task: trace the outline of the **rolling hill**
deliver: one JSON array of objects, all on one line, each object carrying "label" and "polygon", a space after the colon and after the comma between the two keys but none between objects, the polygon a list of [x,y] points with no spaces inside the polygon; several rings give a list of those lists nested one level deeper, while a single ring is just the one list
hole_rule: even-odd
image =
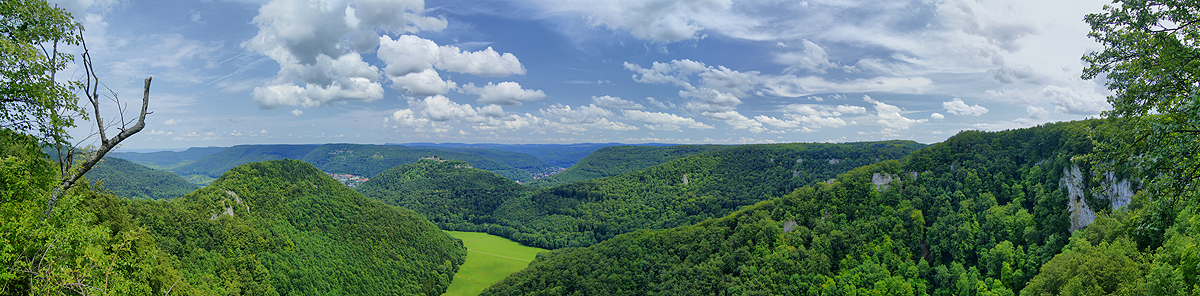
[{"label": "rolling hill", "polygon": [[415,162],[424,157],[436,156],[440,158],[467,161],[476,167],[495,172],[509,179],[521,181],[532,181],[535,174],[522,168],[543,169],[549,166],[535,157],[519,153],[502,151],[475,151],[468,149],[459,151],[433,148],[415,148],[393,145],[334,144],[322,145],[242,145],[230,147],[189,164],[178,167],[172,171],[194,182],[202,184],[219,176],[234,166],[252,162],[283,159],[298,159],[312,164],[324,172],[356,175],[370,178],[383,171],[398,165]]},{"label": "rolling hill", "polygon": [[206,187],[172,201],[128,200],[130,212],[138,224],[149,229],[160,248],[170,255],[191,286],[204,294],[293,295],[378,295],[382,294],[437,295],[443,294],[466,254],[461,241],[444,233],[422,216],[407,209],[389,206],[366,198],[332,179],[311,165],[297,160],[276,160],[238,165]]},{"label": "rolling hill", "polygon": [[[770,294],[817,295],[1052,295],[1062,293],[1106,294],[1121,291],[1197,291],[1170,277],[1194,272],[1181,270],[1196,256],[1192,249],[1200,239],[1198,227],[1185,225],[1166,235],[1172,247],[1138,239],[1151,230],[1138,227],[1155,216],[1139,218],[1137,212],[1116,211],[1133,193],[1091,188],[1111,188],[1120,181],[1102,178],[1093,183],[1087,165],[1071,158],[1092,150],[1087,131],[1101,122],[1083,121],[993,133],[968,131],[899,160],[867,165],[838,176],[833,182],[802,187],[784,196],[765,200],[718,218],[665,230],[642,230],[624,234],[585,248],[565,248],[540,256],[528,268],[487,289],[483,295],[686,295],[753,294],[770,290]],[[1158,249],[1156,257],[1139,251]],[[1181,214],[1196,222],[1196,214]]]},{"label": "rolling hill", "polygon": [[225,149],[225,147],[193,147],[182,151],[163,151],[146,153],[130,152],[118,152],[110,153],[109,156],[125,159],[151,168],[162,170],[169,170],[198,160],[204,157]]},{"label": "rolling hill", "polygon": [[742,206],[783,195],[798,187],[824,181],[854,167],[888,159],[897,159],[925,145],[909,141],[839,144],[791,144],[738,146],[685,157],[645,169],[611,177],[541,189],[523,187],[487,172],[468,167],[468,163],[426,161],[394,168],[378,175],[357,188],[366,196],[389,204],[410,207],[434,221],[444,230],[484,232],[508,238],[526,245],[550,249],[591,245],[622,233],[643,229],[661,229],[693,224],[706,219],[723,216]]},{"label": "rolling hill", "polygon": [[143,199],[168,199],[180,197],[200,187],[188,182],[175,174],[154,169],[116,157],[107,157],[85,174],[89,182],[94,185],[98,182],[102,182],[103,188],[121,197]]},{"label": "rolling hill", "polygon": [[723,149],[730,146],[710,145],[679,145],[675,146],[613,146],[600,148],[562,172],[545,178],[530,182],[530,186],[543,187],[549,187],[601,178],[614,176],[646,168],[690,155]]}]

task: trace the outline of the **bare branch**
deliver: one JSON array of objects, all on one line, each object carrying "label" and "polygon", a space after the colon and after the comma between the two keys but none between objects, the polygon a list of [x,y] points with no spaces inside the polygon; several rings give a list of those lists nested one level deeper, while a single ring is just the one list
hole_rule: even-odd
[{"label": "bare branch", "polygon": [[[125,123],[121,123],[118,134],[111,138],[107,137],[106,130],[100,110],[100,97],[97,91],[101,86],[85,42],[80,41],[85,51],[81,54],[85,72],[85,94],[92,105],[99,136],[99,146],[87,161],[83,163],[79,169],[68,174],[64,173],[62,182],[52,193],[42,220],[48,219],[57,201],[65,191],[75,186],[77,181],[89,171],[110,151],[116,147],[127,138],[139,132],[144,128],[148,105],[150,88],[152,77],[145,79],[143,93],[142,106],[136,123],[131,127],[126,128]],[[119,101],[114,92],[112,99],[120,105]],[[65,156],[72,159],[74,154]],[[69,169],[64,168],[63,172],[68,172]]]}]

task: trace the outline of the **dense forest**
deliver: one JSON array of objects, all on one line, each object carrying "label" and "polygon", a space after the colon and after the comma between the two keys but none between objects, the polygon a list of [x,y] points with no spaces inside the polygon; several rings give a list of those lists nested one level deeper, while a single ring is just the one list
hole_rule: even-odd
[{"label": "dense forest", "polygon": [[122,197],[144,199],[169,199],[182,196],[199,188],[197,185],[190,183],[179,176],[172,173],[153,169],[121,158],[110,157],[103,160],[85,175],[95,186],[97,182],[103,184],[102,188]]},{"label": "dense forest", "polygon": [[708,145],[679,145],[675,146],[612,146],[599,149],[560,173],[528,183],[529,185],[539,187],[549,187],[601,178],[614,176],[646,168],[690,155],[722,149],[728,146]]},{"label": "dense forest", "polygon": [[[612,144],[528,145],[505,151],[475,147],[418,148],[390,145],[250,145],[133,157],[209,185],[184,194],[178,179],[105,154],[144,127],[145,105],[136,124],[122,121],[105,126],[96,94],[83,92],[94,113],[88,114],[77,94],[101,83],[57,80],[74,57],[57,49],[82,43],[82,27],[65,10],[41,0],[0,1],[4,55],[0,55],[0,255],[0,295],[442,295],[469,251],[443,230],[486,232],[554,251],[540,254],[528,267],[483,291],[494,295],[1200,295],[1200,124],[1200,75],[1196,1],[1120,1],[1084,18],[1104,50],[1084,55],[1083,79],[1101,79],[1112,92],[1102,119],[1056,123],[999,132],[964,131],[934,146],[905,141],[606,149],[584,161],[583,154]],[[541,188],[518,184],[573,159],[582,164],[556,186]],[[98,148],[76,147],[67,131],[84,115],[97,120]],[[321,172],[375,176],[354,191]],[[81,55],[85,73],[94,74],[90,56]]]},{"label": "dense forest", "polygon": [[[379,175],[357,188],[368,197],[413,209],[427,216],[445,230],[486,232],[508,238],[527,245],[550,249],[572,246],[588,246],[622,233],[643,229],[660,229],[692,224],[711,218],[723,216],[743,206],[786,194],[795,188],[824,181],[855,167],[883,160],[897,159],[925,146],[911,141],[891,141],[839,144],[786,144],[737,146],[681,158],[642,170],[612,177],[542,189],[532,189],[516,185],[509,180],[467,167],[465,163],[424,161],[418,165],[400,166]],[[424,196],[415,192],[429,192]]]},{"label": "dense forest", "polygon": [[[1200,291],[1198,278],[1182,276],[1195,273],[1200,229],[1192,225],[1200,220],[1192,211],[1179,212],[1178,224],[1161,229],[1161,240],[1142,232],[1155,230],[1142,227],[1147,201],[1140,195],[1132,200],[1126,194],[1092,189],[1116,186],[1110,182],[1091,183],[1088,176],[1075,180],[1074,172],[1089,171],[1072,158],[1093,149],[1087,132],[1101,123],[1093,120],[994,133],[968,131],[903,159],[864,166],[838,176],[834,182],[801,188],[783,197],[764,201],[721,218],[667,230],[643,230],[618,236],[587,248],[565,248],[540,256],[531,266],[490,288],[485,295],[704,295],[729,294],[840,295],[1037,295],[1114,294],[1187,295]],[[1088,222],[1091,214],[1096,222],[1072,233],[1074,223]],[[1115,203],[1129,203],[1114,212]]]},{"label": "dense forest", "polygon": [[438,295],[445,291],[458,267],[463,263],[466,251],[459,240],[452,238],[422,216],[407,209],[389,206],[366,198],[324,174],[311,165],[297,160],[276,160],[239,165],[206,187],[171,201],[125,200],[125,205],[135,221],[144,227],[199,294],[225,295],[232,294],[261,295],[376,295],[381,294]]}]

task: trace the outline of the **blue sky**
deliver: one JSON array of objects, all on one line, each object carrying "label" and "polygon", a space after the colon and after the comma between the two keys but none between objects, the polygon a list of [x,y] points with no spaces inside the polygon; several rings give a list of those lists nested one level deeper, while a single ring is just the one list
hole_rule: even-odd
[{"label": "blue sky", "polygon": [[[1000,130],[1096,116],[1109,108],[1102,80],[1080,80],[1081,55],[1101,48],[1088,38],[1083,15],[1101,10],[1105,1],[945,0],[882,1],[674,0],[585,1],[581,0],[469,1],[458,0],[224,1],[63,0],[54,2],[67,9],[87,28],[85,37],[103,81],[125,102],[136,103],[144,77],[154,76],[147,129],[122,144],[125,149],[166,148],[277,143],[406,143],[410,142],[537,143],[623,142],[703,143],[834,142],[909,139],[925,143],[939,142],[962,130]],[[86,123],[72,133],[83,140],[93,129]]]}]

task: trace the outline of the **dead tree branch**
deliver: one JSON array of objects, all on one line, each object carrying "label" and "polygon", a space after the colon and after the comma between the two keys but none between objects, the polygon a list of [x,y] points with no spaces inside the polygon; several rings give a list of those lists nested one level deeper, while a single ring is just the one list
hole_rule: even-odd
[{"label": "dead tree branch", "polygon": [[[64,192],[75,186],[77,181],[89,171],[110,151],[118,146],[120,142],[144,129],[147,112],[150,88],[152,77],[146,78],[144,82],[142,105],[137,121],[130,127],[123,119],[125,115],[121,114],[119,133],[111,138],[107,137],[104,122],[100,109],[100,96],[98,92],[101,86],[85,43],[83,43],[84,50],[81,56],[85,74],[84,93],[93,108],[94,116],[98,130],[99,138],[99,146],[78,169],[63,168],[63,181],[56,187],[47,203],[47,207],[42,220],[48,219],[57,202]],[[120,103],[114,93],[111,99]],[[70,159],[75,155],[66,155]],[[72,148],[72,152],[78,150]],[[119,109],[123,113],[123,108]]]}]

